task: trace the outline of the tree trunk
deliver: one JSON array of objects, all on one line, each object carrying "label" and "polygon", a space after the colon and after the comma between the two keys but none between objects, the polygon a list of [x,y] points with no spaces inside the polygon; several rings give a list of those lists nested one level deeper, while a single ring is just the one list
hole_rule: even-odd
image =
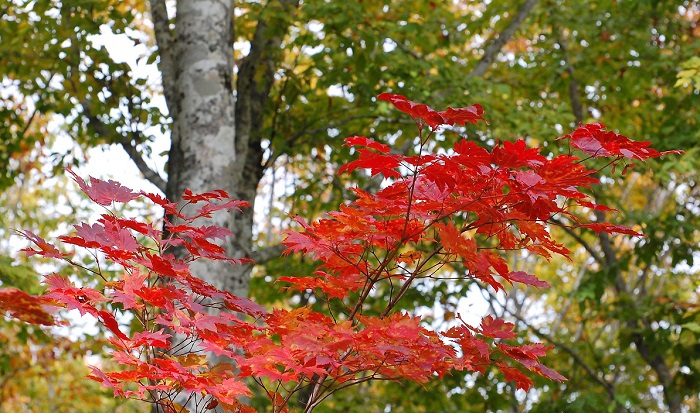
[{"label": "tree trunk", "polygon": [[[222,189],[234,194],[237,184],[233,170],[237,160],[235,146],[235,116],[232,90],[233,54],[231,39],[233,3],[229,0],[179,0],[175,28],[174,56],[175,78],[173,102],[167,102],[173,113],[173,122],[168,167],[167,197],[177,201],[186,188],[198,192]],[[192,270],[197,276],[218,287],[223,287],[223,277],[228,270],[226,262],[201,262],[194,263]],[[201,224],[219,226],[232,229],[232,219],[229,213],[221,212],[203,220]]]},{"label": "tree trunk", "polygon": [[[264,173],[262,162],[263,152],[261,145],[264,113],[281,53],[280,45],[287,31],[289,20],[298,4],[298,0],[271,2],[265,7],[274,13],[262,13],[249,53],[239,68],[235,96],[233,90],[233,2],[229,0],[178,0],[174,33],[170,31],[164,0],[152,0],[151,7],[161,60],[159,67],[162,73],[164,93],[172,120],[171,141],[167,171],[166,198],[177,202],[186,188],[198,193],[223,188],[234,198],[248,201],[252,206],[243,213],[222,211],[200,221],[197,225],[214,225],[230,229],[235,235],[224,244],[229,256],[237,258],[253,256],[253,210],[258,184]],[[191,265],[191,272],[208,283],[242,297],[247,297],[251,265],[233,266],[223,262],[202,260]],[[177,401],[195,412],[194,402],[183,399]],[[266,15],[274,16],[266,22]]]},{"label": "tree trunk", "polygon": [[[186,188],[196,192],[223,189],[229,192],[233,198],[245,200],[254,205],[258,184],[264,173],[262,165],[263,151],[261,147],[264,114],[281,53],[280,46],[294,11],[298,5],[298,0],[284,0],[269,3],[259,19],[249,54],[240,65],[236,86],[235,107],[233,88],[233,2],[225,0],[180,0],[177,4],[173,53],[163,51],[167,57],[161,64],[164,82],[168,79],[168,61],[172,58],[174,88],[164,83],[165,94],[173,121],[168,167],[167,198],[177,201]],[[236,236],[226,244],[228,255],[238,258],[252,255],[253,207],[242,213],[215,215],[207,225],[217,225],[230,229]],[[247,296],[250,266],[232,266],[206,263],[203,268],[193,269],[198,276],[211,283],[240,296]],[[161,23],[161,29],[155,31],[158,42],[168,43],[168,33]],[[153,15],[156,20],[156,4],[162,4],[162,0],[153,0]]]},{"label": "tree trunk", "polygon": [[[236,137],[234,99],[232,88],[233,62],[232,28],[233,22],[233,2],[229,0],[178,0],[173,45],[166,53],[172,60],[169,67],[161,61],[164,83],[169,77],[175,84],[164,84],[165,94],[173,121],[171,132],[171,145],[167,167],[168,177],[166,188],[166,198],[178,202],[185,189],[200,192],[222,189],[235,197],[239,182],[235,172],[235,163],[243,160],[236,154]],[[221,261],[199,260],[189,265],[192,274],[219,288],[224,288],[224,281],[232,268],[231,264]],[[209,218],[202,218],[197,225],[214,225],[234,231],[234,212],[218,211]],[[187,394],[179,394],[177,401],[191,411],[197,411],[196,400],[188,398]],[[238,250],[232,239],[227,239],[223,245],[229,253]],[[247,289],[237,289],[234,293],[243,296],[247,295]]]}]

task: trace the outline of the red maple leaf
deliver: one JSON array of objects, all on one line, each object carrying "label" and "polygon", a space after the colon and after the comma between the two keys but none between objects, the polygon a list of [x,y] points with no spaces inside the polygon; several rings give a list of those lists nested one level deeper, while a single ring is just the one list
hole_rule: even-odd
[{"label": "red maple leaf", "polygon": [[234,210],[242,212],[242,208],[249,207],[250,205],[248,202],[239,200],[229,200],[225,202],[220,204],[205,203],[201,208],[196,210],[196,214],[191,216],[187,216],[186,219],[191,222],[198,218],[203,217],[211,217],[212,213],[222,210]]},{"label": "red maple leaf", "polygon": [[168,215],[174,215],[179,217],[183,217],[178,213],[178,207],[177,203],[170,202],[164,197],[158,194],[150,193],[141,191],[140,194],[146,197],[156,204],[163,208]]},{"label": "red maple leaf", "polygon": [[546,158],[539,153],[539,148],[528,148],[524,140],[520,139],[514,142],[505,141],[493,149],[491,162],[501,168],[517,168],[525,166],[533,168],[539,167],[546,162]]},{"label": "red maple leaf", "polygon": [[570,140],[572,145],[587,154],[594,157],[609,157],[618,156],[633,159],[645,160],[670,154],[681,154],[685,151],[677,150],[660,152],[650,147],[651,142],[644,142],[634,141],[623,135],[610,131],[605,131],[605,125],[598,123],[593,123],[581,126],[570,134],[560,138]]},{"label": "red maple leaf", "polygon": [[98,318],[103,324],[106,327],[119,338],[125,341],[129,341],[129,337],[124,334],[119,328],[118,322],[116,320],[113,314],[107,311],[99,310],[97,313]]},{"label": "red maple leaf", "polygon": [[409,100],[403,95],[387,93],[381,93],[377,98],[391,103],[399,110],[415,118],[421,119],[434,130],[441,125],[449,124],[448,125],[472,123],[477,123],[478,120],[485,120],[482,116],[484,112],[482,106],[477,104],[468,107],[458,108],[449,108],[444,111],[438,112],[426,105],[417,103]]},{"label": "red maple leaf", "polygon": [[138,198],[140,194],[134,192],[130,189],[113,180],[104,181],[90,176],[90,186],[80,177],[70,169],[65,169],[73,178],[80,188],[86,195],[95,202],[104,206],[109,206],[114,202],[125,203]]},{"label": "red maple leaf", "polygon": [[369,169],[372,177],[380,173],[387,177],[398,178],[402,175],[396,168],[400,166],[399,156],[393,155],[384,155],[361,148],[357,150],[360,155],[359,158],[354,161],[347,163],[339,168],[338,173],[340,174],[346,171],[350,173],[359,168]]},{"label": "red maple leaf", "polygon": [[88,248],[99,248],[110,251],[117,250],[126,256],[130,256],[130,253],[134,253],[139,249],[139,244],[131,233],[120,225],[120,221],[110,218],[107,219],[103,216],[98,223],[91,225],[85,223],[75,226],[76,236],[62,236],[58,238],[64,242]]},{"label": "red maple leaf", "polygon": [[643,237],[644,235],[627,227],[623,225],[615,225],[608,223],[597,223],[591,223],[579,224],[580,227],[587,228],[594,230],[598,234],[602,232],[610,233],[614,233],[625,234],[634,236]]},{"label": "red maple leaf", "polygon": [[164,258],[156,254],[146,254],[147,261],[143,261],[147,268],[158,274],[169,277],[177,277],[178,275],[171,261]]},{"label": "red maple leaf", "polygon": [[28,230],[23,231],[17,231],[19,234],[30,241],[40,249],[38,250],[27,248],[21,249],[27,256],[31,256],[35,254],[45,257],[50,258],[54,258],[61,259],[67,256],[67,254],[63,254],[54,246],[49,243],[39,236]]},{"label": "red maple leaf", "polygon": [[148,331],[138,332],[134,334],[131,340],[132,341],[132,345],[137,347],[144,345],[152,347],[164,348],[166,349],[170,348],[168,340],[172,335],[164,332],[164,329],[160,329],[159,331],[153,332]]},{"label": "red maple leaf", "polygon": [[533,384],[532,380],[519,370],[515,368],[509,366],[503,363],[497,363],[498,368],[505,376],[507,381],[515,381],[517,388],[527,391],[531,388]]},{"label": "red maple leaf", "polygon": [[88,366],[91,370],[91,374],[87,376],[88,378],[96,381],[102,384],[103,387],[110,388],[112,389],[115,398],[120,397],[124,397],[125,395],[121,385],[118,381],[112,379],[98,368],[93,366]]},{"label": "red maple leaf", "polygon": [[434,129],[441,125],[446,123],[445,119],[437,112],[425,104],[420,104],[410,101],[404,96],[397,94],[383,93],[377,96],[378,99],[390,102],[399,110],[415,118],[421,119],[433,129]]},{"label": "red maple leaf", "polygon": [[182,199],[189,202],[196,203],[204,201],[217,200],[227,199],[230,198],[229,194],[223,190],[218,190],[207,192],[194,194],[190,189],[185,189]]},{"label": "red maple leaf", "polygon": [[122,276],[122,280],[116,284],[115,290],[109,295],[113,297],[113,302],[122,304],[125,310],[135,309],[140,310],[144,306],[135,299],[138,297],[135,292],[144,287],[144,283],[148,276],[147,272],[142,272],[138,270],[134,270],[132,271],[125,271]]},{"label": "red maple leaf", "polygon": [[450,125],[459,124],[465,125],[467,123],[477,124],[479,120],[483,120],[488,125],[488,121],[482,116],[484,113],[483,107],[479,104],[475,104],[471,106],[459,108],[454,108],[448,107],[446,111],[437,112],[443,117],[445,123]]},{"label": "red maple leaf", "polygon": [[46,297],[39,297],[30,295],[22,291],[12,287],[0,288],[0,314],[7,314],[20,320],[31,324],[50,325],[57,324],[52,314],[54,310],[51,305],[51,301]]},{"label": "red maple leaf", "polygon": [[[166,210],[165,231],[156,230],[154,225],[105,214],[95,225],[77,225],[72,236],[60,238],[65,242],[100,250],[108,260],[124,268],[120,279],[104,283],[106,291],[78,286],[54,273],[46,277],[49,293],[39,300],[11,289],[0,290],[0,308],[13,316],[44,323],[43,303],[55,303],[93,315],[112,333],[113,360],[126,368],[110,374],[94,369],[91,377],[114,389],[115,395],[144,398],[156,395],[164,411],[175,410],[170,397],[175,389],[201,397],[203,407],[250,412],[237,398],[251,393],[240,379],[244,376],[266,377],[272,382],[266,393],[276,411],[285,412],[289,396],[270,389],[288,381],[319,391],[316,403],[340,388],[366,379],[407,380],[422,383],[456,369],[483,372],[494,363],[519,388],[530,390],[533,381],[524,374],[524,369],[552,380],[566,379],[539,361],[550,348],[539,343],[515,345],[515,324],[488,315],[475,328],[463,322],[442,334],[428,329],[421,319],[401,311],[399,302],[417,279],[443,277],[440,267],[460,261],[466,269],[460,276],[481,279],[497,290],[504,289],[497,278],[542,288],[549,285],[532,274],[511,270],[500,251],[528,250],[547,258],[553,253],[570,254],[546,229],[550,218],[560,213],[569,217],[573,227],[637,235],[632,229],[607,223],[588,223],[567,211],[572,204],[606,212],[607,208],[591,203],[583,190],[596,182],[595,171],[587,169],[578,158],[570,156],[543,157],[537,148],[528,148],[524,140],[502,143],[489,151],[466,139],[456,142],[452,153],[423,154],[431,145],[411,157],[393,153],[388,146],[360,135],[346,139],[346,146],[357,146],[358,158],[340,168],[340,173],[362,168],[391,179],[377,192],[352,188],[356,198],[311,224],[298,217],[299,232],[286,231],[286,253],[297,252],[321,262],[310,276],[278,278],[292,289],[310,290],[318,296],[301,309],[266,311],[263,307],[207,283],[190,272],[190,263],[205,258],[240,264],[247,260],[229,258],[218,241],[232,235],[227,228],[194,225],[194,219],[247,205],[219,189],[199,194],[186,190],[180,207],[155,194],[135,193],[113,181],[90,180],[89,185],[69,170],[80,187],[99,205],[130,201],[141,194]],[[664,155],[643,142],[635,142],[595,124],[582,127],[568,136],[573,146],[592,156],[611,156],[613,164],[625,158],[643,159]],[[414,118],[418,126],[463,125],[484,120],[481,105],[438,111],[400,95],[385,93],[378,96]],[[111,309],[115,303],[121,310],[135,312],[144,329],[130,337],[122,331]],[[28,253],[69,260],[56,248],[29,231],[21,233],[37,247]],[[380,316],[370,316],[367,299],[383,291],[389,296]],[[240,373],[229,363],[208,364],[205,352],[230,357]],[[152,352],[152,348],[167,349],[171,346],[193,354]],[[331,315],[320,314],[315,307],[326,304]],[[178,256],[165,251],[170,247],[180,247]],[[157,357],[139,358],[146,350]]]},{"label": "red maple leaf", "polygon": [[481,334],[488,337],[503,339],[511,339],[517,335],[513,330],[515,326],[513,323],[507,322],[501,319],[494,319],[490,314],[482,319],[480,329]]},{"label": "red maple leaf", "polygon": [[546,282],[539,279],[534,275],[521,271],[513,271],[508,274],[506,278],[507,280],[512,281],[519,282],[524,284],[533,286],[539,288],[541,287],[548,288],[551,286]]},{"label": "red maple leaf", "polygon": [[90,288],[77,287],[67,278],[55,273],[44,276],[44,283],[49,287],[49,291],[45,296],[48,298],[55,300],[55,302],[64,304],[68,310],[77,309],[81,315],[90,314],[98,318],[97,311],[95,305],[109,300],[102,293],[94,289]]},{"label": "red maple leaf", "polygon": [[576,200],[576,204],[580,205],[581,206],[589,208],[594,210],[608,212],[618,212],[618,210],[604,205],[596,204],[592,202],[583,200]]},{"label": "red maple leaf", "polygon": [[284,276],[278,278],[277,282],[287,282],[294,285],[290,287],[285,287],[285,289],[292,289],[302,291],[309,289],[313,290],[317,289],[331,298],[343,298],[349,295],[349,293],[359,290],[364,286],[365,278],[359,275],[345,275],[341,277],[335,276],[323,271],[318,270],[314,272],[313,276],[305,277],[298,277]]},{"label": "red maple leaf", "polygon": [[362,146],[373,149],[385,154],[390,152],[390,148],[386,145],[367,138],[363,136],[353,136],[345,139],[345,146]]},{"label": "red maple leaf", "polygon": [[224,240],[229,237],[235,235],[228,229],[217,226],[211,225],[213,226],[201,226],[198,228],[200,232],[204,238],[212,238]]}]

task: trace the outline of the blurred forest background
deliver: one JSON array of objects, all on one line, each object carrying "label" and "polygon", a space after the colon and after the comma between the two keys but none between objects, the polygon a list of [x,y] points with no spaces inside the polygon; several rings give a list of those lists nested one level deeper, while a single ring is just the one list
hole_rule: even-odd
[{"label": "blurred forest background", "polygon": [[[240,254],[253,256],[260,265],[245,269],[239,291],[268,306],[314,305],[309,295],[282,291],[271,283],[277,276],[310,273],[314,264],[294,257],[279,258],[281,231],[291,226],[290,212],[314,220],[347,199],[349,185],[378,189],[381,182],[335,173],[352,156],[342,145],[344,136],[365,135],[387,143],[401,153],[413,150],[414,122],[373,97],[388,90],[439,109],[482,103],[491,126],[454,129],[489,148],[497,141],[524,138],[554,154],[569,151],[554,139],[571,132],[577,123],[598,122],[635,140],[650,141],[657,150],[684,149],[686,155],[666,157],[637,166],[624,175],[601,175],[602,185],[591,189],[596,201],[617,208],[619,213],[596,217],[644,231],[646,239],[552,228],[574,254],[571,262],[556,257],[547,263],[519,253],[509,257],[515,269],[533,272],[553,285],[550,289],[512,288],[505,296],[476,283],[426,282],[407,296],[404,306],[425,315],[426,322],[438,326],[452,323],[457,313],[488,312],[516,323],[524,339],[542,341],[555,347],[545,363],[570,379],[560,384],[539,379],[529,392],[519,391],[495,372],[479,375],[461,372],[423,387],[408,383],[376,382],[334,395],[319,411],[342,412],[700,412],[700,196],[700,3],[691,1],[643,0],[406,1],[236,0],[229,46],[232,67],[228,93],[236,103],[236,137],[246,136],[247,148],[237,148],[235,163],[245,170],[233,193],[257,203],[242,225],[250,234]],[[92,214],[62,171],[65,166],[79,168],[103,150],[127,155],[143,179],[170,196],[169,177],[178,165],[167,165],[170,132],[182,129],[173,107],[168,33],[177,33],[177,12],[188,3],[162,0],[0,0],[0,120],[0,283],[34,293],[41,292],[40,276],[49,266],[22,258],[13,230],[24,228],[51,239]],[[84,378],[88,363],[110,364],[100,357],[106,344],[105,333],[90,327],[58,331],[43,330],[0,319],[0,412],[148,412],[148,406],[113,399],[111,392]],[[101,178],[124,179],[126,167],[108,157]],[[448,150],[458,135],[446,131],[438,143]],[[123,213],[158,217],[151,211],[129,210]]]}]

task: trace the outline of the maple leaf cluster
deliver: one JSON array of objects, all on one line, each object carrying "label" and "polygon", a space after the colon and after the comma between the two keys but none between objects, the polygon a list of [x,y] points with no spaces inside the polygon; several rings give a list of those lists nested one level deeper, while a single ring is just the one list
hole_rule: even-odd
[{"label": "maple leaf cluster", "polygon": [[[199,259],[223,261],[235,266],[250,260],[229,258],[220,242],[233,234],[225,228],[197,225],[196,220],[223,211],[238,210],[248,205],[219,190],[198,194],[186,191],[179,206],[155,194],[133,191],[116,182],[91,178],[89,184],[69,170],[81,189],[96,203],[106,206],[145,198],[164,209],[167,217],[162,231],[151,224],[105,212],[95,223],[75,225],[74,235],[59,237],[63,243],[96,251],[123,269],[118,279],[109,279],[98,270],[93,270],[105,287],[100,290],[79,286],[57,273],[46,276],[47,294],[37,298],[9,289],[0,290],[0,309],[21,320],[44,325],[55,322],[48,305],[91,315],[111,331],[112,357],[124,369],[107,373],[93,366],[91,378],[114,390],[115,396],[140,398],[158,404],[164,411],[181,411],[175,397],[184,391],[202,411],[217,408],[227,411],[252,412],[241,400],[252,393],[244,378],[249,377],[265,391],[275,412],[285,412],[294,395],[304,391],[308,396],[304,411],[310,412],[331,393],[368,380],[408,380],[421,383],[457,370],[484,372],[494,366],[521,389],[530,389],[532,381],[525,371],[554,380],[566,379],[540,362],[549,348],[540,343],[517,344],[514,324],[487,315],[477,327],[461,320],[446,331],[432,331],[420,318],[401,311],[401,299],[419,279],[443,277],[446,269],[464,279],[475,279],[498,291],[515,282],[544,289],[549,284],[533,274],[510,270],[501,252],[525,250],[549,259],[553,254],[568,255],[569,251],[552,237],[547,227],[552,216],[565,216],[573,226],[632,235],[637,232],[613,224],[581,222],[569,209],[576,206],[606,211],[610,209],[593,203],[583,191],[599,181],[577,156],[565,155],[547,158],[521,140],[499,144],[489,151],[466,139],[457,140],[449,153],[425,154],[426,143],[440,126],[484,121],[480,105],[437,111],[394,94],[378,95],[415,119],[419,127],[417,156],[393,154],[388,146],[363,136],[348,137],[345,144],[358,148],[359,157],[341,168],[340,173],[365,168],[388,179],[376,194],[353,188],[356,199],[312,224],[297,216],[300,230],[286,232],[286,254],[301,253],[320,262],[313,274],[277,278],[283,288],[314,292],[319,300],[328,301],[329,315],[316,312],[309,307],[270,310],[208,284],[192,273],[190,264]],[[573,146],[592,156],[644,159],[663,155],[645,145],[603,130],[602,125],[585,125],[567,137]],[[79,268],[71,253],[64,252],[27,230],[22,233],[34,246],[25,252],[63,260]],[[379,313],[365,313],[366,301],[381,283],[391,286],[388,301]],[[130,312],[140,323],[143,331],[131,332],[119,324],[119,313]]]}]

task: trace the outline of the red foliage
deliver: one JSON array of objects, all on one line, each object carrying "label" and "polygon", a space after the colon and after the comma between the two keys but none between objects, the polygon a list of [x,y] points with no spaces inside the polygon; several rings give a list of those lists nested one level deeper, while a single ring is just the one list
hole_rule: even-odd
[{"label": "red foliage", "polygon": [[30,295],[22,291],[12,287],[0,288],[0,314],[7,314],[20,320],[27,323],[43,325],[52,325],[56,324],[53,314],[55,309],[52,305],[52,301],[46,297],[38,297]]},{"label": "red foliage", "polygon": [[467,107],[454,109],[449,107],[444,111],[437,112],[425,104],[420,104],[410,101],[402,95],[386,93],[381,93],[377,98],[391,103],[400,110],[410,115],[417,120],[421,120],[434,129],[442,125],[450,125],[472,123],[476,123],[480,120],[486,121],[483,117],[484,111],[481,105],[477,104]]},{"label": "red foliage", "polygon": [[605,125],[598,123],[594,123],[581,126],[572,133],[558,139],[566,139],[570,140],[572,146],[593,157],[622,157],[630,159],[646,160],[646,159],[658,157],[668,154],[679,154],[684,152],[679,150],[659,152],[649,147],[651,142],[639,142],[631,140],[625,136],[616,133],[612,131],[605,131]]},{"label": "red foliage", "polygon": [[[438,126],[471,123],[485,119],[480,105],[437,111],[396,94],[378,95],[431,129],[427,134],[419,127],[421,149],[418,156],[392,155],[388,146],[358,135],[347,139],[345,144],[358,148],[359,158],[341,167],[340,172],[364,168],[388,178],[383,188],[374,194],[353,188],[356,200],[311,225],[297,217],[301,230],[286,232],[287,253],[302,253],[320,262],[318,270],[307,276],[278,278],[289,289],[310,290],[336,310],[326,316],[306,307],[268,312],[257,304],[211,286],[191,273],[190,263],[203,258],[239,264],[249,260],[228,258],[219,241],[233,234],[228,229],[197,225],[195,221],[223,209],[239,209],[247,204],[230,199],[223,190],[195,194],[186,190],[180,207],[155,194],[133,192],[115,182],[90,178],[90,186],[69,170],[83,191],[101,206],[146,197],[178,221],[165,223],[166,237],[152,225],[106,213],[95,223],[76,225],[74,235],[59,238],[65,243],[102,252],[105,258],[121,265],[124,270],[119,280],[104,280],[104,290],[80,287],[57,274],[47,276],[48,295],[39,299],[0,289],[0,309],[31,323],[49,324],[52,320],[40,309],[48,301],[94,316],[113,334],[113,358],[125,368],[119,372],[103,372],[94,367],[91,378],[114,390],[115,396],[139,397],[176,411],[174,398],[179,391],[197,397],[203,410],[217,407],[229,411],[253,411],[238,400],[251,393],[242,379],[251,375],[264,390],[276,411],[284,411],[293,394],[310,387],[309,406],[314,406],[334,391],[372,379],[408,380],[420,383],[461,369],[482,372],[492,365],[526,391],[533,383],[522,369],[558,381],[566,379],[539,362],[549,348],[539,343],[514,345],[514,324],[487,315],[477,328],[462,322],[443,332],[432,331],[418,318],[401,311],[400,300],[417,279],[441,277],[440,268],[458,263],[466,270],[463,278],[477,278],[496,290],[503,289],[503,281],[544,288],[549,285],[532,274],[510,270],[500,251],[526,250],[549,259],[552,254],[569,255],[569,250],[551,238],[546,222],[555,215],[568,216],[575,227],[634,235],[635,231],[605,223],[582,223],[568,211],[572,204],[606,211],[606,207],[593,204],[582,190],[597,182],[594,170],[587,169],[578,158],[566,155],[548,158],[521,140],[500,144],[489,151],[466,139],[456,141],[450,154],[423,154],[424,145]],[[586,125],[565,138],[589,155],[643,159],[663,155],[643,144],[602,129],[602,125]],[[385,308],[376,314],[363,314],[363,304],[379,284],[389,282],[393,289]],[[27,249],[27,253],[62,259],[77,266],[67,255],[29,231],[21,233],[39,249]],[[115,315],[122,311],[131,312],[142,325],[144,331],[128,334]],[[211,365],[204,353],[231,359]],[[176,246],[184,246],[179,257],[169,251]],[[203,202],[200,208],[186,207]]]},{"label": "red foliage", "polygon": [[119,183],[112,180],[104,181],[90,177],[90,186],[79,176],[69,169],[67,171],[73,178],[79,186],[82,191],[92,200],[100,205],[109,206],[114,202],[119,203],[125,203],[133,200],[139,197],[139,194],[135,193],[130,189],[123,186]]}]

